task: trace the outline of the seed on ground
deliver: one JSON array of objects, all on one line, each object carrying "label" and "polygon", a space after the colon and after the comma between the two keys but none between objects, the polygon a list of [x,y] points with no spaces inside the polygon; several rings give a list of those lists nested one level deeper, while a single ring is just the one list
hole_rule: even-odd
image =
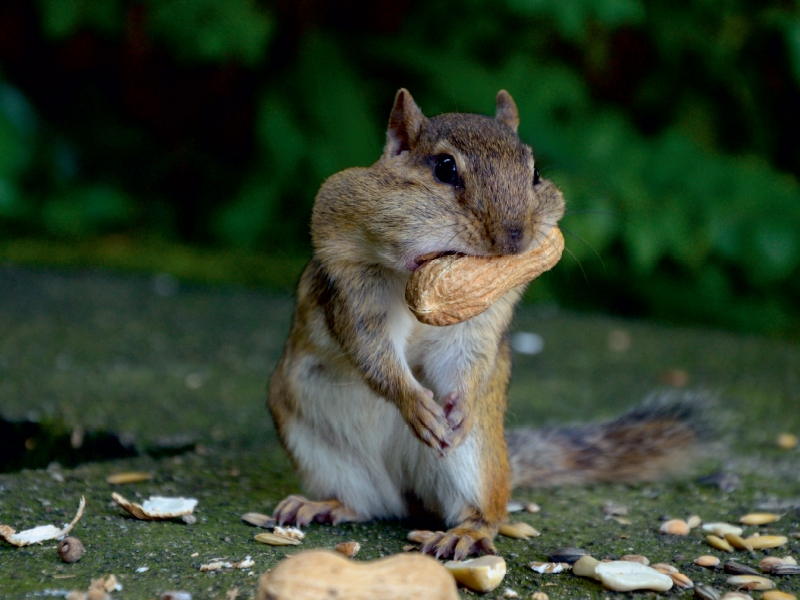
[{"label": "seed on ground", "polygon": [[741,517],[739,522],[745,525],[762,525],[772,523],[780,519],[781,515],[773,513],[751,513]]},{"label": "seed on ground", "polygon": [[710,555],[703,555],[696,558],[693,562],[697,565],[702,567],[711,568],[718,566],[720,564],[720,560],[718,557]]},{"label": "seed on ground", "polygon": [[662,523],[659,528],[659,532],[664,534],[685,536],[689,534],[690,528],[686,521],[679,519],[672,519]]}]

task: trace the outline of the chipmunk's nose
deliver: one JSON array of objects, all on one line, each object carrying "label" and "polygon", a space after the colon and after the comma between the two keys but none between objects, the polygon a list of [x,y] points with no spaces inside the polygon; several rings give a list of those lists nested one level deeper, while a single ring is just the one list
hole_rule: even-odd
[{"label": "chipmunk's nose", "polygon": [[503,234],[497,244],[499,252],[503,254],[516,254],[525,250],[530,242],[529,237],[526,233],[525,228],[516,225],[512,225],[504,228]]}]

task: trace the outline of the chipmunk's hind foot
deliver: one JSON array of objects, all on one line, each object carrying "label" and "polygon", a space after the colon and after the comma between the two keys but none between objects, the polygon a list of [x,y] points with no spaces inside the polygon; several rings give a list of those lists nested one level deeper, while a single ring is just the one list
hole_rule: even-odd
[{"label": "chipmunk's hind foot", "polygon": [[305,526],[312,522],[327,523],[334,525],[347,522],[354,522],[365,521],[357,513],[337,500],[312,501],[298,495],[290,495],[278,504],[274,512],[274,517],[280,525],[293,523],[299,526]]},{"label": "chipmunk's hind foot", "polygon": [[421,548],[421,553],[433,555],[437,558],[452,558],[456,560],[461,560],[472,554],[497,554],[496,549],[493,543],[493,534],[488,527],[457,527],[444,532],[436,532]]}]

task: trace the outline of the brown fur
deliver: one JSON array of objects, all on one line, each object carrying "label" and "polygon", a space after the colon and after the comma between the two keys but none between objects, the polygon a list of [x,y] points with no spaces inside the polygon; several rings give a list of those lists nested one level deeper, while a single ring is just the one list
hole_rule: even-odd
[{"label": "brown fur", "polygon": [[[343,453],[341,468],[353,469],[376,458],[356,455],[364,445],[342,437],[351,418],[340,405],[327,414],[315,401],[342,402],[328,391],[344,382],[363,399],[371,393],[392,404],[419,442],[438,452],[442,460],[468,441],[478,450],[474,472],[457,474],[468,482],[449,491],[477,488],[477,500],[458,497],[454,517],[448,506],[430,507],[451,529],[429,541],[423,551],[461,558],[472,552],[494,552],[492,541],[504,519],[512,481],[529,485],[551,480],[604,480],[618,473],[624,481],[648,472],[639,459],[658,453],[661,441],[689,442],[674,418],[664,428],[654,419],[634,419],[580,435],[554,431],[549,438],[513,437],[510,469],[503,426],[511,364],[506,332],[522,288],[512,290],[480,317],[453,326],[463,347],[443,369],[458,374],[455,389],[434,389],[438,374],[428,371],[441,355],[426,348],[437,339],[429,327],[416,323],[404,303],[404,287],[420,256],[449,251],[475,255],[516,254],[539,242],[564,214],[564,197],[552,183],[538,178],[531,149],[515,134],[520,118],[509,93],[498,92],[496,118],[467,114],[447,114],[427,119],[406,90],[399,90],[390,118],[386,144],[381,158],[372,167],[348,169],[327,179],[317,196],[311,223],[314,256],[301,277],[293,325],[284,354],[270,382],[269,406],[281,439],[304,480],[314,481],[327,474],[307,456]],[[349,490],[333,487],[318,502],[291,495],[275,509],[280,522],[341,521],[368,518],[341,502]],[[448,184],[438,180],[435,169],[442,154],[454,158],[458,179]],[[397,323],[408,324],[408,339],[398,342],[397,334]],[[306,442],[315,448],[291,446],[300,429]],[[430,477],[452,477],[452,472],[438,472]],[[425,490],[404,490],[411,498]],[[658,469],[670,460],[657,458]],[[435,470],[451,463],[432,463]],[[356,435],[370,436],[369,429]]]}]

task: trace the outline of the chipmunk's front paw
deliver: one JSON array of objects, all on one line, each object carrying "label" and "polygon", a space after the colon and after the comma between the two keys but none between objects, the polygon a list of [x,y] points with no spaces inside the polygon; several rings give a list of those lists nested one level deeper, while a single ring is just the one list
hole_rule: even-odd
[{"label": "chipmunk's front paw", "polygon": [[413,406],[413,412],[406,416],[406,421],[420,440],[432,448],[439,451],[443,457],[447,454],[453,443],[453,431],[445,415],[444,409],[432,399],[433,393],[427,390],[425,395]]},{"label": "chipmunk's front paw", "polygon": [[335,525],[345,522],[356,522],[364,520],[357,515],[354,511],[337,500],[312,501],[298,495],[290,495],[278,504],[274,512],[274,517],[280,525],[293,523],[299,526],[305,526],[312,522],[327,523]]},{"label": "chipmunk's front paw", "polygon": [[421,553],[433,555],[437,558],[452,558],[456,560],[461,560],[472,554],[496,554],[493,538],[489,531],[482,528],[476,529],[468,527],[458,527],[444,532],[436,532],[421,548]]},{"label": "chipmunk's front paw", "polygon": [[451,438],[452,447],[456,447],[465,441],[471,428],[471,423],[469,419],[468,403],[456,392],[450,392],[444,399],[444,414],[452,433]]}]

